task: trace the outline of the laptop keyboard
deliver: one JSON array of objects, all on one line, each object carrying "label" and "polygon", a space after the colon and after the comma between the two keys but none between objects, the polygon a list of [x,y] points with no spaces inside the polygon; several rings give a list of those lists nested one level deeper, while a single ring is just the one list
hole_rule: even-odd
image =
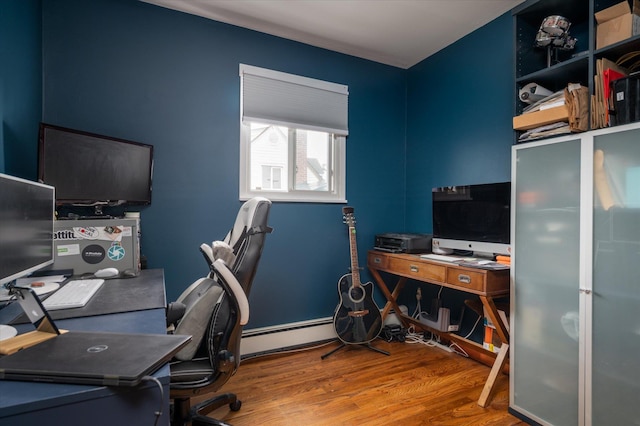
[{"label": "laptop keyboard", "polygon": [[44,307],[49,310],[56,310],[73,308],[84,307],[88,302],[104,283],[104,279],[80,279],[78,280],[72,280],[68,282],[53,294],[43,301]]}]

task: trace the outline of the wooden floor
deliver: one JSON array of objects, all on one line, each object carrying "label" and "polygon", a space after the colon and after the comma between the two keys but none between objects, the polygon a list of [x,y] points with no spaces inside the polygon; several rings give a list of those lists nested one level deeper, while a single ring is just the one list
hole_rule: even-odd
[{"label": "wooden floor", "polygon": [[226,406],[209,414],[235,426],[256,425],[463,425],[526,425],[508,412],[508,375],[502,375],[497,379],[490,405],[486,408],[478,407],[477,402],[490,368],[460,355],[424,345],[375,340],[373,346],[389,351],[392,355],[386,356],[359,346],[348,346],[323,360],[321,356],[337,346],[335,342],[322,347],[290,354],[272,355],[243,361],[236,375],[227,382],[222,391],[236,393],[243,404],[239,412],[231,412]]}]

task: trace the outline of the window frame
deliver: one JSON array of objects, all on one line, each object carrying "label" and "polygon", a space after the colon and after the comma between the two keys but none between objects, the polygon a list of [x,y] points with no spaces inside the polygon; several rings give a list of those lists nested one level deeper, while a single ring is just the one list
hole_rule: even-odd
[{"label": "window frame", "polygon": [[[239,194],[240,200],[246,200],[256,196],[267,197],[273,201],[296,202],[346,203],[346,138],[348,134],[348,86],[248,65],[240,64],[240,153]],[[289,135],[287,139],[287,166],[283,171],[287,178],[287,186],[281,190],[251,189],[251,122],[288,127],[288,135],[299,130],[317,131],[324,132],[332,136],[329,141],[330,156],[328,161],[332,166],[328,172],[329,189],[325,191],[296,189],[296,140]],[[245,101],[249,112],[245,116]],[[299,123],[296,118],[302,110]],[[245,75],[248,79],[245,87]],[[274,99],[274,108],[270,99]],[[314,111],[323,111],[319,115]]]},{"label": "window frame", "polygon": [[295,189],[295,140],[288,139],[288,168],[282,172],[288,174],[288,186],[280,190],[254,190],[250,189],[251,159],[251,129],[249,123],[241,123],[240,163],[239,196],[240,200],[244,201],[257,196],[268,197],[271,201],[292,202],[343,203],[347,203],[346,196],[346,137],[334,135],[332,151],[330,160],[333,166],[329,173],[329,178],[332,182],[332,188],[328,191],[312,191]]}]

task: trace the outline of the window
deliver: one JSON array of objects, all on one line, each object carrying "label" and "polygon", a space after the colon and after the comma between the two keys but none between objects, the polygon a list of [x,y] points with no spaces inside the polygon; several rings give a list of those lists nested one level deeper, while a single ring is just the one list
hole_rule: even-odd
[{"label": "window", "polygon": [[278,201],[345,202],[345,162],[347,127],[347,108],[348,90],[346,86],[240,64],[241,86],[240,199],[246,199],[259,195]]},{"label": "window", "polygon": [[254,189],[261,190],[278,190],[282,189],[282,173],[283,167],[262,165],[261,175],[262,181],[261,187],[257,187]]}]

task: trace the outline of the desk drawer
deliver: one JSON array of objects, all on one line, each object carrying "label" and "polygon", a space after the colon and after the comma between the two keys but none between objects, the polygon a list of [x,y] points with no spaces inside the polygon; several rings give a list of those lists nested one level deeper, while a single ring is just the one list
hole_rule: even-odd
[{"label": "desk drawer", "polygon": [[438,264],[394,258],[389,258],[388,266],[394,273],[419,280],[423,280],[439,282],[444,282],[446,274],[446,267]]},{"label": "desk drawer", "polygon": [[447,271],[447,277],[446,282],[457,287],[470,290],[485,291],[485,276],[483,273],[470,271],[469,269],[460,269],[452,267],[449,267]]},{"label": "desk drawer", "polygon": [[368,266],[374,269],[383,269],[383,270],[388,268],[388,256],[381,254],[374,253],[370,252],[368,255]]}]

